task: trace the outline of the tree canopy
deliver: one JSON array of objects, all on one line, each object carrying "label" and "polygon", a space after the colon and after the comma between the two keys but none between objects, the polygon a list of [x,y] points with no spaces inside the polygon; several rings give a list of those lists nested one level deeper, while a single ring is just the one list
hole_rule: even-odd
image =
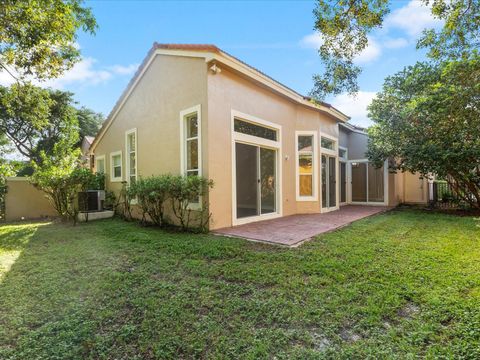
[{"label": "tree canopy", "polygon": [[59,76],[66,70],[72,67],[80,58],[80,52],[75,42],[77,38],[77,31],[80,29],[93,34],[97,26],[95,19],[90,8],[82,6],[83,0],[44,0],[40,1],[18,0],[1,0],[0,5],[0,67],[13,74],[17,74],[21,77],[31,75],[39,79],[54,78]]},{"label": "tree canopy", "polygon": [[475,206],[480,206],[480,55],[474,51],[470,58],[431,63],[417,63],[386,79],[382,89],[369,107],[369,117],[376,123],[369,130],[370,137],[368,155],[371,160],[379,164],[388,158],[396,160],[389,165],[395,169],[417,172],[423,175],[434,174],[439,177],[454,182],[456,186],[466,190],[474,196],[465,199]]},{"label": "tree canopy", "polygon": [[[314,75],[314,87],[310,95],[317,99],[323,99],[326,95],[347,92],[351,94],[358,92],[358,78],[361,73],[361,68],[353,61],[368,45],[368,35],[374,30],[382,26],[386,16],[390,11],[392,0],[318,0],[314,11],[315,19],[315,30],[319,32],[323,42],[319,49],[319,54],[325,68],[323,73]],[[480,28],[480,2],[476,0],[421,0],[424,6],[428,6],[433,16],[438,19],[443,20],[444,24],[440,29],[426,29],[417,44],[417,48],[427,48],[429,57],[435,60],[444,60],[469,57],[472,51],[480,47],[480,39],[478,35]]]},{"label": "tree canopy", "polygon": [[77,115],[79,126],[79,136],[81,141],[85,136],[96,136],[101,126],[105,119],[102,113],[98,113],[92,110],[85,107],[81,107],[81,108],[77,110]]},{"label": "tree canopy", "polygon": [[78,141],[78,128],[77,111],[73,106],[73,94],[57,90],[43,89],[28,83],[16,83],[9,87],[0,87],[0,134],[4,135],[15,146],[19,153],[31,160],[38,163],[43,161],[39,153],[43,152],[47,155],[52,154],[55,144],[61,142],[72,149]]}]

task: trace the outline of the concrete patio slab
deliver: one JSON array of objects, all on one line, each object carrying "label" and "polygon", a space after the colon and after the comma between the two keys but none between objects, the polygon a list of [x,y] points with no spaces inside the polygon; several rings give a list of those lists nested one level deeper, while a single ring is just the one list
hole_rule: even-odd
[{"label": "concrete patio slab", "polygon": [[293,247],[297,246],[317,235],[334,230],[349,224],[354,221],[376,214],[389,210],[389,207],[381,206],[346,205],[342,207],[338,210],[321,214],[300,214],[288,216],[270,220],[260,221],[232,227],[215,230],[213,233],[225,236],[244,238],[244,239],[265,242]]}]

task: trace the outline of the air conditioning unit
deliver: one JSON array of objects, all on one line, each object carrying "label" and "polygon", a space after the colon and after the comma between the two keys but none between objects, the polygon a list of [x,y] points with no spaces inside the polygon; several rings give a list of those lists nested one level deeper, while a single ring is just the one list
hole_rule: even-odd
[{"label": "air conditioning unit", "polygon": [[105,198],[105,190],[89,190],[87,191],[78,193],[78,207],[81,212],[90,212],[103,211]]}]

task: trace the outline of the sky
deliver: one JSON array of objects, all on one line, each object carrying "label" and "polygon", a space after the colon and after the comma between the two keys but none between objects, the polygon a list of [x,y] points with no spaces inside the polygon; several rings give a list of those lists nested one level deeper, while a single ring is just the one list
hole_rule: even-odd
[{"label": "sky", "polygon": [[[323,71],[317,50],[322,38],[313,31],[315,2],[311,1],[197,1],[193,2],[129,1],[87,1],[85,5],[91,7],[99,25],[96,35],[80,33],[77,42],[82,54],[82,60],[60,78],[41,85],[74,92],[78,106],[85,106],[107,116],[154,42],[165,43],[202,43],[214,44],[302,94],[308,95],[313,85],[312,76]],[[371,125],[366,108],[374,96],[381,88],[384,78],[419,60],[424,59],[425,53],[415,49],[416,40],[425,27],[439,27],[439,22],[431,17],[429,9],[414,1],[393,1],[392,12],[387,16],[383,27],[370,35],[368,48],[354,61],[364,69],[359,81],[361,90],[355,98],[343,94],[325,99],[351,117],[351,123],[365,127]],[[7,85],[12,81],[6,73],[0,73],[0,84]]]}]

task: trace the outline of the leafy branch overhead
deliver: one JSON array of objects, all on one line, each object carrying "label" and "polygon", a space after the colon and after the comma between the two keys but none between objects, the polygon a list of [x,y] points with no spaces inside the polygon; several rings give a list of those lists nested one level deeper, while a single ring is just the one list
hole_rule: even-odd
[{"label": "leafy branch overhead", "polygon": [[1,0],[0,5],[0,67],[15,77],[33,76],[39,79],[56,78],[75,64],[80,58],[79,49],[75,42],[77,38],[77,31],[81,29],[86,32],[94,34],[97,24],[90,8],[82,7],[83,0],[44,0],[40,1],[18,0]]},{"label": "leafy branch overhead", "polygon": [[[361,73],[361,68],[353,61],[368,45],[368,35],[375,30],[381,28],[393,2],[388,0],[318,0],[314,13],[316,19],[314,28],[321,35],[322,43],[319,49],[319,54],[324,66],[324,73],[314,75],[314,87],[310,95],[315,98],[321,99],[330,94],[339,94],[345,92],[353,94],[359,91],[358,78]],[[424,6],[429,7],[433,17],[442,20],[444,24],[441,29],[425,29],[422,36],[418,41],[417,48],[425,48],[429,50],[428,55],[433,60],[451,59],[460,57],[467,58],[473,49],[479,49],[480,39],[477,32],[480,27],[480,2],[476,0],[421,0]]]}]

